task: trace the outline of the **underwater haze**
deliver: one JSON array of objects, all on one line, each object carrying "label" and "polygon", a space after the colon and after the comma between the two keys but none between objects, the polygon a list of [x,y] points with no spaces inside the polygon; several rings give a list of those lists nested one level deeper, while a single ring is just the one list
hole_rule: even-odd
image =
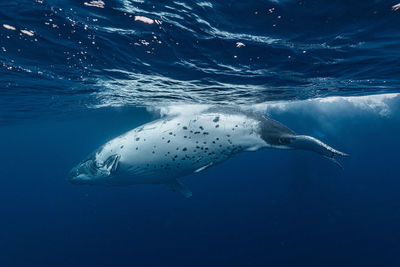
[{"label": "underwater haze", "polygon": [[[330,266],[400,266],[400,176],[399,172],[400,124],[400,2],[387,0],[346,1],[270,0],[254,1],[64,0],[0,1],[0,148],[0,266]],[[156,119],[193,113],[207,106],[232,106],[265,115],[282,123],[299,134],[310,135],[349,155],[339,159],[342,169],[319,155],[308,151],[268,149],[239,153],[223,163],[182,178],[183,183],[193,192],[192,198],[186,198],[163,185],[103,186],[72,185],[67,178],[71,169],[89,154],[108,141],[132,129]]]}]

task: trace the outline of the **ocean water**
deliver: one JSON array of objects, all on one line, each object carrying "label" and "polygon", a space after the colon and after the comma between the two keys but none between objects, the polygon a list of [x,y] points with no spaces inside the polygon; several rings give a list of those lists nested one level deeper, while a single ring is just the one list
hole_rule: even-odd
[{"label": "ocean water", "polygon": [[[400,186],[398,162],[400,145],[400,8],[398,1],[294,1],[290,0],[250,1],[164,1],[129,0],[110,1],[70,0],[23,0],[0,2],[0,148],[0,266],[400,266]],[[266,115],[283,123],[298,133],[313,136],[351,156],[340,159],[343,170],[315,153],[298,150],[264,149],[253,153],[243,152],[221,164],[181,179],[194,195],[188,199],[162,185],[141,185],[117,187],[71,185],[67,180],[69,170],[91,152],[109,140],[129,130],[160,117],[192,112],[201,105],[239,107]]]}]

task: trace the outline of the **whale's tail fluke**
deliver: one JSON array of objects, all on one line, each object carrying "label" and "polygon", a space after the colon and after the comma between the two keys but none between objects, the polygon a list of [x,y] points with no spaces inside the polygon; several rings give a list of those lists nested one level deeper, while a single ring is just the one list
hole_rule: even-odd
[{"label": "whale's tail fluke", "polygon": [[335,155],[343,156],[345,157],[350,156],[347,154],[339,151],[331,147],[319,140],[313,137],[304,135],[295,135],[292,139],[290,144],[289,146],[294,149],[301,149],[313,151],[321,155],[330,160],[334,163],[341,168],[343,168],[341,164],[336,160]]}]

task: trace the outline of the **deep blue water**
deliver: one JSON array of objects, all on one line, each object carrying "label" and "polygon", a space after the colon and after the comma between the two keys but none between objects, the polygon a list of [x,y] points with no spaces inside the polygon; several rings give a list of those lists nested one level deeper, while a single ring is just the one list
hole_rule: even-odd
[{"label": "deep blue water", "polygon": [[[131,0],[109,1],[59,1],[34,0],[0,2],[0,148],[0,266],[400,266],[400,185],[398,163],[400,144],[400,9],[396,8],[397,1],[149,1]],[[266,149],[253,153],[241,153],[224,163],[181,179],[193,192],[193,198],[187,199],[161,185],[142,185],[125,187],[73,186],[66,181],[69,170],[92,151],[107,141],[133,128],[176,110],[192,110],[191,104],[234,105],[260,112],[280,121],[298,133],[311,135],[351,155],[341,160],[344,170],[311,152]]]}]

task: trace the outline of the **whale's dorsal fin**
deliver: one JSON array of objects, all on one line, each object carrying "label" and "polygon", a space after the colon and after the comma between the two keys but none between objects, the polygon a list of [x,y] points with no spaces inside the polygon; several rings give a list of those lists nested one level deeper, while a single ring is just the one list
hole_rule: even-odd
[{"label": "whale's dorsal fin", "polygon": [[175,179],[173,180],[171,180],[166,183],[171,189],[173,191],[181,193],[181,194],[187,198],[189,198],[192,196],[192,192],[184,185]]}]

